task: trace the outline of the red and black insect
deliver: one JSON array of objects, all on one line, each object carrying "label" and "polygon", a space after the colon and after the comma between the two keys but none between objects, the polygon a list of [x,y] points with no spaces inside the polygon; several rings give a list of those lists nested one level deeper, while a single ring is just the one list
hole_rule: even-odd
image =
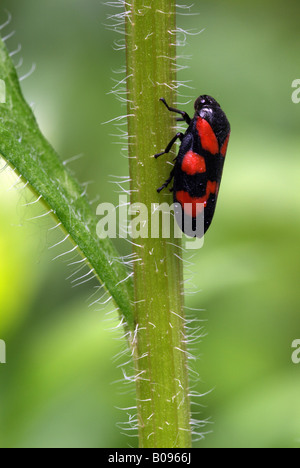
[{"label": "red and black insect", "polygon": [[[184,121],[189,125],[185,134],[177,133],[163,152],[155,155],[155,159],[169,152],[178,139],[182,142],[169,178],[158,190],[159,192],[168,186],[174,178],[173,186],[170,190],[174,192],[174,203],[179,209],[177,213],[179,224],[184,233],[192,237],[202,237],[211,224],[215,210],[230,133],[230,125],[225,114],[216,100],[207,95],[202,95],[194,102],[195,114],[192,120],[186,112],[168,106],[164,98],[160,98],[169,111],[177,113],[182,116],[178,121]],[[202,229],[198,230],[198,225],[202,225]]]}]

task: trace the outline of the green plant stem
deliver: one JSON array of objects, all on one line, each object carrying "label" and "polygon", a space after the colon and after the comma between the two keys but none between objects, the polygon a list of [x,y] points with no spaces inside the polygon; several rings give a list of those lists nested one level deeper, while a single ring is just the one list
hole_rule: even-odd
[{"label": "green plant stem", "polygon": [[[185,321],[183,309],[183,281],[180,240],[174,238],[174,231],[169,239],[151,238],[149,225],[149,238],[138,239],[133,249],[141,261],[135,263],[134,281],[135,293],[135,320],[137,331],[134,344],[139,435],[140,447],[166,448],[177,447],[190,447],[191,439],[186,342],[184,325]],[[176,26],[175,3],[170,0],[134,0],[126,3],[126,26],[129,150],[132,187],[131,202],[146,204],[149,215],[152,211],[151,204],[165,202],[172,204],[172,195],[166,190],[159,195],[156,190],[169,176],[170,166],[167,162],[167,157],[156,160],[152,156],[162,150],[174,135],[175,118],[166,111],[159,98],[164,97],[171,105],[175,102],[176,79],[175,65],[176,61]],[[170,162],[175,156],[171,152],[168,157]]]}]

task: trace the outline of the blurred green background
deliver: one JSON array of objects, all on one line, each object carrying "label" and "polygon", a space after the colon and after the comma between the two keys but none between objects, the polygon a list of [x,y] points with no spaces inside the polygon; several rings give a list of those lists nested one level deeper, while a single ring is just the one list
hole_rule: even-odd
[{"label": "blurred green background", "polygon": [[[193,364],[192,391],[207,395],[194,399],[199,405],[193,407],[195,419],[208,420],[205,439],[194,444],[198,447],[298,447],[300,443],[300,365],[292,364],[292,340],[300,339],[299,240],[300,236],[299,145],[300,104],[292,103],[292,81],[300,77],[299,26],[300,2],[295,0],[246,3],[232,0],[222,2],[198,2],[191,12],[200,12],[197,16],[178,15],[178,25],[194,33],[203,29],[202,34],[188,36],[187,45],[177,51],[192,58],[179,63],[190,67],[179,73],[179,80],[188,83],[193,89],[182,87],[181,106],[191,113],[193,98],[207,92],[220,101],[232,125],[232,135],[215,220],[202,249],[187,254],[187,304],[190,318],[203,320],[205,337],[191,349],[197,358]],[[52,259],[60,252],[48,248],[63,237],[48,228],[54,225],[47,218],[29,219],[44,212],[40,206],[23,207],[33,199],[28,191],[11,188],[16,180],[9,170],[0,173],[0,339],[6,340],[7,364],[0,364],[0,447],[119,447],[136,446],[137,440],[126,435],[121,422],[128,420],[127,412],[119,409],[133,406],[133,388],[124,386],[120,365],[127,357],[115,358],[124,348],[120,330],[111,331],[117,324],[117,317],[109,313],[112,308],[89,307],[95,286],[90,282],[74,289],[70,258]],[[81,182],[89,181],[89,197],[117,203],[118,196],[110,175],[124,176],[129,172],[112,124],[101,124],[126,112],[109,92],[119,76],[113,72],[124,67],[124,54],[113,50],[113,42],[123,38],[105,27],[106,17],[117,11],[97,0],[1,0],[0,23],[7,19],[6,9],[12,13],[12,23],[1,32],[3,37],[15,30],[7,44],[11,52],[22,44],[22,52],[14,57],[20,76],[25,75],[36,62],[36,72],[22,83],[24,94],[33,107],[42,130],[64,160],[84,154],[70,166]],[[129,246],[120,244],[121,253],[129,254]]]}]

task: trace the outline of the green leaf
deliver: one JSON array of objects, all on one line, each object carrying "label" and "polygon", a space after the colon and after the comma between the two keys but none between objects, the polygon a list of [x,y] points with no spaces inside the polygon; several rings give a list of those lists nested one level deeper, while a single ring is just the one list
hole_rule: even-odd
[{"label": "green leaf", "polygon": [[134,328],[132,305],[133,289],[132,282],[110,239],[100,239],[96,234],[97,219],[85,195],[84,190],[65,167],[57,154],[41,133],[31,109],[24,99],[21,91],[17,74],[3,41],[0,40],[0,81],[2,88],[2,98],[5,90],[5,102],[0,104],[0,154],[29,185],[33,192],[42,198],[43,203],[70,236],[74,246],[78,249],[98,278],[105,286],[119,308],[125,319],[130,330]]}]

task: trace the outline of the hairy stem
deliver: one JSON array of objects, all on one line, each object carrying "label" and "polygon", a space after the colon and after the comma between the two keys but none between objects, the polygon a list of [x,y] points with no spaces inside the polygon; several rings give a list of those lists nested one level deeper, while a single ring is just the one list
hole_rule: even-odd
[{"label": "hairy stem", "polygon": [[[134,286],[135,290],[135,320],[137,331],[134,343],[139,433],[140,446],[153,448],[190,447],[191,443],[190,416],[190,404],[188,394],[188,380],[186,342],[184,325],[182,263],[180,259],[181,253],[181,242],[174,238],[174,228],[169,238],[155,238],[151,237],[151,226],[148,225],[148,237],[137,239],[134,249],[140,261],[135,264]],[[144,203],[150,215],[154,209],[150,204],[166,202],[172,205],[172,195],[166,190],[159,195],[156,190],[168,178],[171,166],[167,162],[167,157],[154,160],[153,155],[161,151],[171,139],[175,131],[174,125],[175,119],[166,110],[158,98],[164,97],[170,105],[174,104],[176,84],[175,64],[176,60],[176,20],[175,3],[171,0],[134,0],[126,3],[126,31],[128,112],[130,171],[132,183],[131,203]],[[175,156],[171,152],[168,157],[170,162]]]}]

